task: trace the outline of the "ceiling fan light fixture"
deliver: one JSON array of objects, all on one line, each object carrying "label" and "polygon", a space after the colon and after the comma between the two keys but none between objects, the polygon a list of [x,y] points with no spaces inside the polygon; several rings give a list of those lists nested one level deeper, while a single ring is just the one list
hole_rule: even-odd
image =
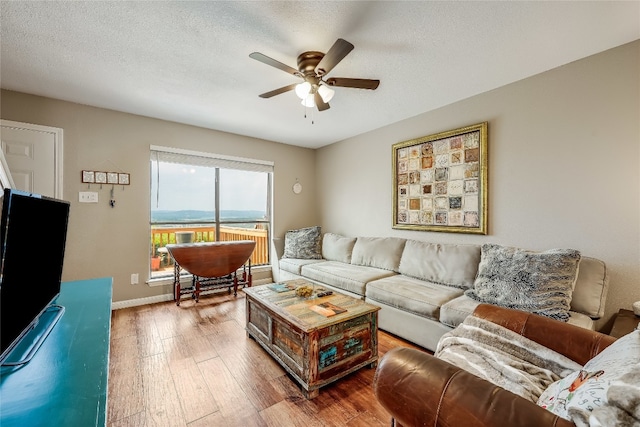
[{"label": "ceiling fan light fixture", "polygon": [[307,98],[311,90],[311,85],[310,83],[306,81],[297,85],[296,84],[295,91],[296,95],[301,99],[304,100]]},{"label": "ceiling fan light fixture", "polygon": [[327,86],[325,85],[320,85],[318,89],[318,92],[322,98],[325,103],[328,103],[333,97],[335,93],[335,91]]},{"label": "ceiling fan light fixture", "polygon": [[301,102],[302,105],[306,107],[311,108],[315,107],[315,105],[314,94],[308,94]]},{"label": "ceiling fan light fixture", "polygon": [[259,95],[260,98],[270,98],[289,91],[294,91],[301,100],[301,104],[307,108],[316,107],[321,112],[330,109],[329,103],[335,94],[334,86],[350,88],[375,90],[379,86],[380,80],[337,77],[325,79],[335,66],[343,60],[354,48],[353,44],[339,37],[326,54],[319,51],[306,51],[297,56],[297,69],[287,65],[258,52],[253,52],[249,56],[253,59],[302,79],[302,83],[294,83]]}]

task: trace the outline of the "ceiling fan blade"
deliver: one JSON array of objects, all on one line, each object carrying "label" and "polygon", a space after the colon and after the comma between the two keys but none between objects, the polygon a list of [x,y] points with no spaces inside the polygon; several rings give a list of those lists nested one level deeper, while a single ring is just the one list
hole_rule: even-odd
[{"label": "ceiling fan blade", "polygon": [[249,57],[263,63],[274,67],[296,76],[301,76],[301,74],[298,70],[271,58],[265,55],[258,52],[254,52],[249,55]]},{"label": "ceiling fan blade", "polygon": [[338,39],[321,60],[316,67],[316,71],[320,76],[328,74],[347,54],[349,54],[354,49],[354,45],[343,39]]},{"label": "ceiling fan blade", "polygon": [[352,88],[367,89],[374,90],[378,87],[380,82],[379,80],[364,79],[342,78],[339,77],[335,78],[330,78],[325,81],[330,86],[348,87]]},{"label": "ceiling fan blade", "polygon": [[294,90],[297,85],[298,84],[292,84],[290,85],[261,94],[259,97],[264,98],[268,98],[284,93],[288,91]]},{"label": "ceiling fan blade", "polygon": [[317,91],[314,95],[314,100],[317,107],[319,111],[324,111],[330,108],[329,104],[324,102],[324,101],[321,96]]}]

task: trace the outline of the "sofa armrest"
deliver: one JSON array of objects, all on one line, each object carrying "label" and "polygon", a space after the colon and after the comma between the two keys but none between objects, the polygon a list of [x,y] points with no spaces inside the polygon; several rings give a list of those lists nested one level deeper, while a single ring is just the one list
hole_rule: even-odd
[{"label": "sofa armrest", "polygon": [[282,259],[284,252],[284,238],[276,237],[275,236],[272,240],[274,249],[278,260]]},{"label": "sofa armrest", "polygon": [[557,416],[533,403],[420,350],[399,347],[391,350],[384,355],[380,362],[374,378],[374,390],[378,400],[394,419],[397,425],[412,426],[420,425],[449,427],[458,426],[472,427],[489,426],[525,426],[538,427],[545,426],[568,427],[574,424]]},{"label": "sofa armrest", "polygon": [[583,365],[615,341],[614,337],[546,317],[522,311],[486,304],[480,304],[474,311],[473,316],[485,319],[509,329],[575,361]]}]

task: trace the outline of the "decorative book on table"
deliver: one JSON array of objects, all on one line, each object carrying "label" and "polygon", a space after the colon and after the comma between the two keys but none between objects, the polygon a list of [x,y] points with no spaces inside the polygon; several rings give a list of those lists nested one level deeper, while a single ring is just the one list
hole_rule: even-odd
[{"label": "decorative book on table", "polygon": [[274,291],[279,293],[281,292],[285,292],[293,290],[294,288],[284,283],[275,283],[269,286],[270,289]]},{"label": "decorative book on table", "polygon": [[324,302],[319,304],[308,307],[314,311],[326,317],[330,317],[338,314],[346,312],[347,310],[341,307],[335,305],[329,302]]}]

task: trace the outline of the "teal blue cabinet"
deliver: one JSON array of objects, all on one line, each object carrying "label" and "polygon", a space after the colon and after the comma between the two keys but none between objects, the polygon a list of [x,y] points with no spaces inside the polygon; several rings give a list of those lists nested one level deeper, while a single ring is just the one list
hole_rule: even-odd
[{"label": "teal blue cabinet", "polygon": [[[0,373],[0,427],[69,426],[106,426],[108,375],[112,288],[111,277],[62,283],[60,295],[55,303],[65,307],[64,313],[31,361],[22,367],[2,367]],[[26,291],[25,298],[30,297]]]}]

